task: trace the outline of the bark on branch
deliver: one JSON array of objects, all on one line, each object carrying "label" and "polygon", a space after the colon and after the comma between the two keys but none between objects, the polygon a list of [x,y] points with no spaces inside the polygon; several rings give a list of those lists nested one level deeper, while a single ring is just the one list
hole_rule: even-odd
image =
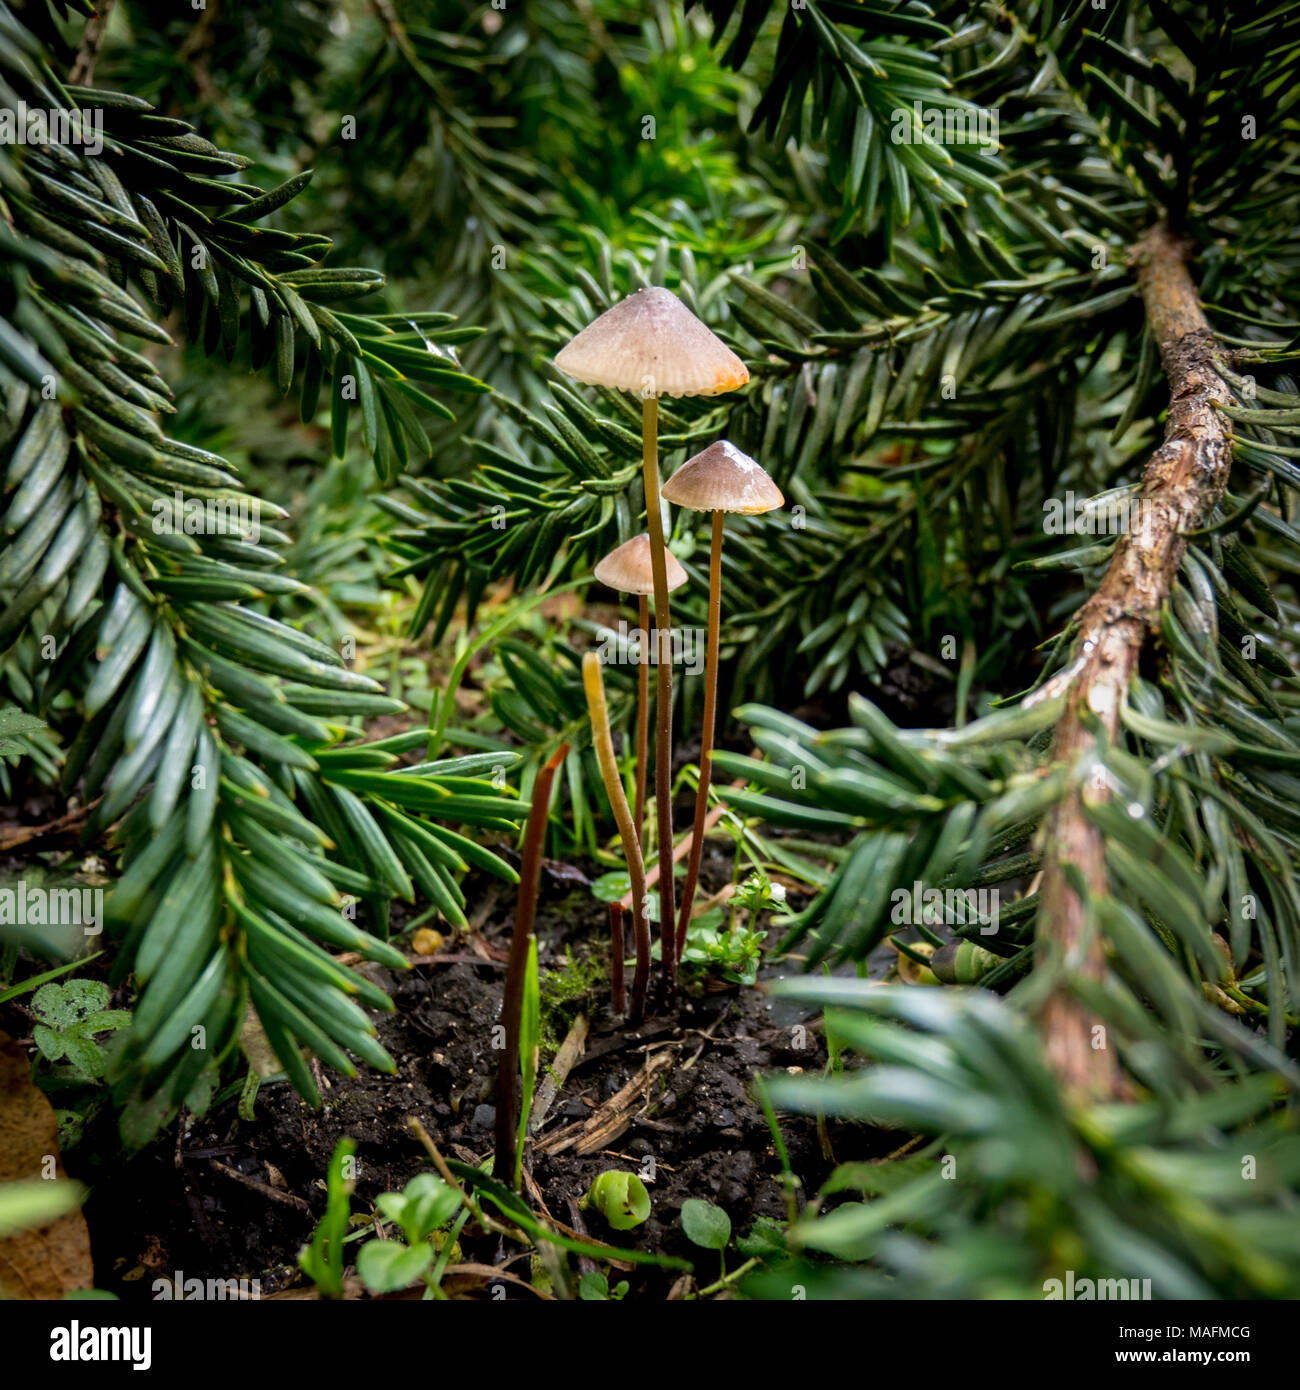
[{"label": "bark on branch", "polygon": [[89,86],[93,84],[94,69],[105,36],[110,15],[116,0],[100,0],[87,20],[76,56],[67,80],[74,85]]},{"label": "bark on branch", "polygon": [[[1151,331],[1158,348],[1171,395],[1164,440],[1149,460],[1130,527],[1120,540],[1099,588],[1077,613],[1078,635],[1071,664],[1038,693],[1045,699],[1065,691],[1066,707],[1054,735],[1053,762],[1080,769],[1095,741],[1080,715],[1090,712],[1112,740],[1119,736],[1121,711],[1146,641],[1156,629],[1187,544],[1187,533],[1202,524],[1224,493],[1230,466],[1226,419],[1215,407],[1229,403],[1229,393],[1213,363],[1215,343],[1186,263],[1188,248],[1163,224],[1151,229],[1130,253]],[[1125,1090],[1116,1054],[1095,1016],[1069,991],[1069,973],[1102,980],[1107,970],[1105,944],[1087,925],[1085,906],[1066,878],[1066,866],[1074,865],[1091,895],[1104,895],[1107,885],[1102,835],[1084,812],[1085,800],[1109,795],[1102,782],[1081,779],[1048,817],[1038,926],[1039,960],[1048,970],[1065,963],[1066,976],[1045,999],[1038,1016],[1048,1061],[1064,1088],[1074,1096],[1115,1098]]]}]

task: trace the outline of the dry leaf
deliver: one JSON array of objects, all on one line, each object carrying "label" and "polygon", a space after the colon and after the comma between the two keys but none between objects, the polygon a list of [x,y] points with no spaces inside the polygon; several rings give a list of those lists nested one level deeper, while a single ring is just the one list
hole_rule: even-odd
[{"label": "dry leaf", "polygon": [[[94,1276],[88,1230],[80,1209],[45,1224],[0,1239],[0,1288],[8,1297],[33,1300],[55,1300],[74,1290],[93,1288]],[[6,1035],[0,1033],[0,1183],[66,1177],[57,1146],[57,1122],[48,1098],[30,1081],[30,1064],[24,1052]]]}]

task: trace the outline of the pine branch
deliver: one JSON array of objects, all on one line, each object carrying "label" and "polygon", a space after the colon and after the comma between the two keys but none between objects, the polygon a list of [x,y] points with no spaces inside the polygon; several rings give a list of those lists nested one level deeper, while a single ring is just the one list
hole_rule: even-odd
[{"label": "pine branch", "polygon": [[[349,1076],[359,1060],[395,1071],[362,1007],[392,1008],[380,989],[336,962],[336,947],[403,969],[407,961],[386,939],[390,899],[423,895],[448,923],[466,925],[458,877],[473,865],[512,880],[515,872],[489,849],[434,820],[513,834],[521,799],[481,774],[516,761],[507,751],[407,768],[397,758],[428,738],[425,730],[361,745],[353,720],[405,708],[326,643],[270,611],[310,590],[283,567],[291,538],[267,523],[290,513],[248,491],[230,460],[167,435],[173,392],[152,361],[120,341],[124,333],[165,345],[170,337],[126,286],[133,278],[164,313],[177,287],[194,340],[231,358],[244,316],[241,284],[247,287],[254,366],[274,355],[282,388],[294,378],[296,334],[309,338],[303,418],[310,421],[326,370],[335,377],[331,432],[341,455],[356,413],[380,469],[429,444],[409,402],[451,416],[423,387],[443,387],[449,376],[449,315],[357,316],[324,307],[383,281],[371,271],[316,268],[329,239],[259,225],[307,182],[302,174],[270,193],[208,176],[242,170],[248,159],[224,152],[136,97],[75,87],[70,96],[41,64],[41,47],[0,1],[0,69],[33,105],[104,107],[109,130],[100,153],[55,143],[0,149],[0,474],[0,682],[17,703],[72,739],[47,751],[30,728],[15,730],[39,775],[87,804],[83,839],[110,837],[123,869],[104,905],[104,922],[118,943],[113,979],[134,978],[138,1000],[119,1061],[123,1083],[151,1101],[142,1125],[155,1128],[234,1047],[248,998],[293,1085],[320,1103],[302,1048]],[[183,492],[184,517],[159,510]],[[371,931],[353,922],[358,900]]]},{"label": "pine branch", "polygon": [[[1215,341],[1200,306],[1198,290],[1186,266],[1187,246],[1163,223],[1150,230],[1134,250],[1139,286],[1171,391],[1165,440],[1147,465],[1134,526],[1121,538],[1100,586],[1078,613],[1077,658],[1040,691],[1039,700],[1067,693],[1065,712],[1057,727],[1053,747],[1054,761],[1073,768],[1088,758],[1102,735],[1109,744],[1119,737],[1121,713],[1147,640],[1157,629],[1191,532],[1211,513],[1224,494],[1231,462],[1226,421],[1215,407],[1229,404],[1229,391],[1212,363]],[[1104,835],[1086,813],[1085,801],[1109,797],[1108,786],[1100,779],[1074,789],[1054,809],[1049,819],[1038,940],[1070,960],[1077,973],[1100,980],[1106,976],[1105,944],[1089,918],[1085,894],[1106,894]],[[1049,1063],[1066,1088],[1114,1096],[1122,1089],[1115,1049],[1093,1047],[1094,1016],[1063,988],[1052,991],[1040,1013]]]}]

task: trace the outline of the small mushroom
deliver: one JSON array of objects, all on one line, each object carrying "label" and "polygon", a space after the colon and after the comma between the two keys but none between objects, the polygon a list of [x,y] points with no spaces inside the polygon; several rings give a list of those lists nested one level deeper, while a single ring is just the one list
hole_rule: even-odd
[{"label": "small mushroom", "polygon": [[[653,570],[650,535],[642,533],[614,549],[595,565],[594,574],[598,581],[610,588],[644,597],[653,593]],[[665,556],[665,563],[668,591],[673,591],[685,584],[690,577],[670,550]]]},{"label": "small mushroom", "polygon": [[[642,397],[643,479],[653,575],[654,623],[660,642],[671,641],[671,620],[657,459],[657,396],[714,395],[741,387],[750,379],[743,362],[666,288],[652,287],[639,290],[612,307],[581,332],[555,357],[557,367],[568,375],[586,383],[635,392]],[[664,980],[671,985],[676,975],[673,922],[675,916],[674,875],[666,868],[672,864],[671,773],[671,652],[661,649],[657,672],[656,789],[660,901]]]},{"label": "small mushroom", "polygon": [[749,381],[748,371],[741,360],[670,291],[662,287],[649,287],[634,292],[584,328],[555,358],[556,365],[566,374],[587,383],[654,396],[716,395],[739,388]]},{"label": "small mushroom", "polygon": [[721,597],[721,560],[724,515],[728,512],[760,514],[783,506],[783,494],[763,468],[728,441],[718,441],[684,463],[663,486],[663,496],[672,503],[694,510],[712,512],[709,597],[704,706],[699,775],[692,840],[675,943],[679,958],[684,948],[697,884],[708,801],[716,706]]},{"label": "small mushroom", "polygon": [[[648,731],[648,670],[652,639],[650,634],[649,597],[653,590],[653,574],[650,537],[643,533],[613,550],[595,566],[594,574],[598,581],[610,588],[638,596],[638,624],[643,640],[639,663],[636,738],[636,775],[634,817],[639,837],[643,826],[647,773]],[[666,558],[667,588],[671,593],[688,581],[688,575],[674,555],[669,551]]]}]

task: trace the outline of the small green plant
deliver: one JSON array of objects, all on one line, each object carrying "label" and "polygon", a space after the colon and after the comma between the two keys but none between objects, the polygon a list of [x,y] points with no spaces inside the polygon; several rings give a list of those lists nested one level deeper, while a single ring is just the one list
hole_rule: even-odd
[{"label": "small green plant", "polygon": [[607,1277],[603,1271],[595,1270],[582,1275],[579,1285],[579,1298],[583,1301],[622,1301],[629,1289],[629,1282],[623,1279],[611,1289]]},{"label": "small green plant", "polygon": [[376,1200],[376,1206],[383,1217],[397,1227],[401,1234],[369,1240],[358,1251],[356,1262],[357,1274],[372,1293],[390,1293],[407,1287],[429,1271],[439,1253],[453,1239],[444,1232],[461,1206],[460,1194],[435,1174],[425,1172],[411,1179],[402,1192],[383,1192]]},{"label": "small green plant", "polygon": [[599,1211],[611,1228],[618,1231],[630,1230],[643,1223],[651,1214],[651,1202],[648,1192],[640,1178],[634,1174],[617,1170],[608,1170],[598,1175],[579,1205]]},{"label": "small green plant", "polygon": [[[767,931],[753,924],[759,912],[785,903],[785,888],[774,882],[759,868],[738,886],[731,902],[731,919],[729,927],[724,928],[725,915],[722,908],[711,909],[693,920],[687,929],[683,960],[741,985],[752,985],[756,982]],[[750,914],[750,923],[742,925],[737,916],[742,909]]]},{"label": "small green plant", "polygon": [[520,1020],[519,1043],[519,1060],[522,1085],[520,1109],[517,1124],[514,1170],[516,1186],[521,1178],[523,1155],[539,1068],[542,1031],[537,942],[533,935],[529,940]]},{"label": "small green plant", "polygon": [[714,1250],[719,1253],[721,1274],[725,1277],[725,1250],[730,1241],[732,1228],[730,1218],[723,1209],[703,1199],[691,1198],[683,1203],[681,1214],[683,1231],[692,1243],[704,1249]]},{"label": "small green plant", "polygon": [[326,1210],[309,1243],[299,1254],[299,1264],[325,1298],[342,1298],[343,1249],[350,1213],[350,1198],[352,1190],[352,1162],[356,1146],[353,1140],[344,1137],[338,1143],[331,1159],[326,1181],[327,1195]]},{"label": "small green plant", "polygon": [[776,907],[784,907],[786,894],[784,886],[774,882],[760,869],[752,873],[737,888],[732,900],[733,911],[746,910],[753,914]]},{"label": "small green plant", "polygon": [[684,963],[695,965],[739,984],[752,985],[757,981],[765,933],[747,926],[728,930],[723,924],[721,910],[714,909],[694,920],[688,929],[687,944],[683,954]]},{"label": "small green plant", "polygon": [[32,1011],[36,1021],[33,1030],[33,1039],[42,1056],[51,1063],[66,1062],[73,1080],[98,1081],[104,1077],[108,1059],[107,1048],[97,1040],[97,1035],[115,1031],[129,1025],[132,1015],[127,1011],[107,1008],[111,992],[102,982],[80,979],[64,982],[51,982],[42,986],[32,998]]},{"label": "small green plant", "polygon": [[[460,1253],[457,1238],[470,1213],[459,1191],[436,1174],[425,1172],[412,1178],[401,1192],[380,1193],[375,1203],[380,1218],[393,1228],[384,1236],[367,1238],[356,1253],[356,1273],[371,1294],[398,1292],[423,1278],[427,1287],[426,1298],[440,1298],[440,1281],[449,1261]],[[355,1142],[344,1137],[334,1151],[326,1181],[327,1206],[309,1244],[299,1253],[299,1264],[325,1298],[343,1297],[344,1246],[369,1234],[369,1228],[349,1233],[349,1225],[365,1220],[351,1215],[350,1200],[353,1188]]]}]

